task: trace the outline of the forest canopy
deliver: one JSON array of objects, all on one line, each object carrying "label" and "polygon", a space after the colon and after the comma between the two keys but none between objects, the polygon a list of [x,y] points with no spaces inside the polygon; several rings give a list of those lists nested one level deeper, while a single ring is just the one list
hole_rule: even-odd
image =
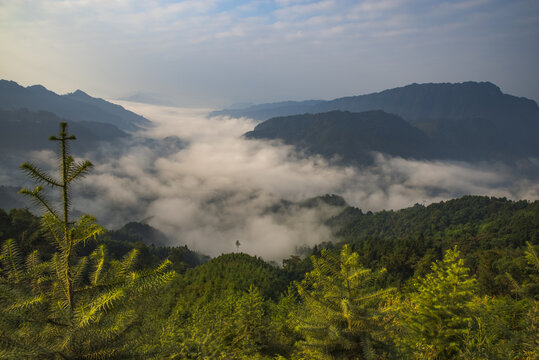
[{"label": "forest canopy", "polygon": [[[292,254],[278,265],[238,251],[210,259],[183,246],[171,247],[159,245],[159,229],[150,229],[146,224],[132,223],[117,231],[104,230],[91,215],[71,216],[72,183],[92,169],[92,163],[73,160],[65,144],[75,140],[65,123],[51,140],[59,142],[58,173],[46,174],[37,165],[26,163],[22,167],[39,186],[21,191],[44,208],[40,217],[25,209],[0,210],[0,358],[101,359],[132,358],[165,359],[537,359],[539,346],[539,201],[512,201],[507,199],[473,196],[395,211],[367,212],[349,206],[328,222],[336,241],[304,249],[302,254]],[[51,188],[59,190],[60,206],[48,200]]]}]

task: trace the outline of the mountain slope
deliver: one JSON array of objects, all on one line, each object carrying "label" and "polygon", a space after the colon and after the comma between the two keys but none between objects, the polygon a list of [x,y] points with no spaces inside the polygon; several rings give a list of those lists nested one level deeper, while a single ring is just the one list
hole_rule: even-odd
[{"label": "mountain slope", "polygon": [[[435,135],[437,143],[450,147],[452,142],[457,147],[464,145],[466,153],[476,157],[474,153],[478,151],[487,154],[493,151],[498,155],[502,152],[511,153],[519,153],[523,156],[539,156],[539,147],[536,142],[539,137],[539,108],[534,101],[505,94],[495,85],[487,82],[482,83],[467,82],[455,84],[414,84],[369,95],[348,97],[318,104],[310,110],[314,112],[323,112],[337,109],[357,112],[378,109],[399,115],[419,128]],[[469,147],[479,138],[490,150],[477,146]],[[485,132],[489,133],[485,140]]]},{"label": "mountain slope", "polygon": [[515,273],[515,264],[510,264],[516,250],[524,248],[526,240],[535,245],[539,244],[539,199],[531,202],[525,200],[513,201],[502,198],[482,196],[464,196],[460,198],[423,206],[418,204],[412,207],[396,211],[363,212],[359,209],[350,207],[327,223],[335,230],[340,243],[352,244],[360,256],[361,262],[370,268],[385,267],[390,275],[403,280],[415,274],[424,274],[433,260],[441,258],[444,251],[458,245],[473,273],[478,273],[480,286],[490,293],[506,293],[508,289],[507,272]]},{"label": "mountain slope", "polygon": [[[23,109],[12,111],[0,109],[0,151],[4,152],[17,153],[34,150],[50,149],[55,147],[48,139],[48,135],[54,134],[58,132],[58,127],[60,122],[65,120],[52,113],[43,111],[34,112]],[[77,141],[72,145],[72,149],[76,155],[86,151],[95,148],[99,142],[103,141],[110,142],[118,139],[127,137],[128,135],[111,124],[96,122],[81,121],[83,122],[69,122],[69,132],[77,135]]]},{"label": "mountain slope", "polygon": [[[496,86],[490,83],[467,82],[455,84],[414,84],[367,95],[347,97],[328,101],[315,101],[299,103],[290,102],[259,105],[242,110],[229,111],[230,115],[263,118],[269,114],[280,114],[288,116],[286,122],[298,122],[282,126],[283,120],[276,121],[269,120],[268,124],[257,128],[247,136],[255,138],[281,139],[286,143],[324,155],[339,154],[346,159],[365,163],[364,150],[372,150],[403,157],[448,159],[474,162],[481,161],[525,162],[527,167],[536,168],[527,158],[539,158],[539,108],[534,101],[505,94]],[[386,131],[373,134],[363,130],[364,137],[358,138],[355,143],[349,138],[351,133],[357,134],[358,129],[336,126],[331,137],[327,136],[327,124],[323,127],[310,124],[307,131],[303,113],[333,113],[337,110],[355,112],[373,111],[377,109],[398,115],[422,134],[419,139],[417,134],[410,138],[411,132],[406,130],[398,136],[399,129],[392,135]],[[323,144],[328,141],[340,142],[342,137],[347,144]]]},{"label": "mountain slope", "polygon": [[170,242],[164,233],[154,228],[147,224],[138,222],[129,222],[119,229],[118,230],[110,231],[109,234],[111,237],[117,240],[135,242],[140,241],[148,245],[161,246],[165,246],[170,244]]},{"label": "mountain slope", "polygon": [[94,98],[79,90],[73,93],[63,95],[59,95],[39,85],[30,86],[25,88],[12,81],[0,80],[0,109],[13,110],[24,108],[35,111],[43,110],[51,112],[70,121],[85,121],[106,123],[114,125],[123,130],[128,131],[135,131],[142,127],[151,125],[150,121],[141,116],[129,111],[118,105],[110,103],[102,99]]},{"label": "mountain slope", "polygon": [[323,100],[308,100],[306,101],[289,101],[256,105],[240,109],[230,109],[215,111],[209,114],[212,116],[228,116],[237,118],[242,117],[246,117],[261,121],[266,120],[270,118],[290,115],[308,113],[312,113],[312,108],[324,102]]},{"label": "mountain slope", "polygon": [[272,117],[293,115],[307,113],[317,113],[337,110],[355,112],[378,110],[396,114],[411,122],[453,119],[478,118],[492,119],[505,122],[508,118],[518,122],[539,122],[539,109],[535,101],[502,93],[498,86],[488,82],[465,82],[463,83],[438,83],[414,84],[370,94],[338,98],[330,101],[315,100],[296,102],[289,101],[285,102],[257,105],[243,109],[223,110],[212,113],[216,115],[245,116],[258,120],[266,120]]},{"label": "mountain slope", "polygon": [[284,271],[277,267],[270,265],[260,258],[243,253],[227,253],[219,256],[192,270],[189,270],[181,280],[185,285],[187,296],[190,297],[194,296],[198,299],[205,298],[216,298],[223,295],[228,291],[247,291],[251,285],[256,286],[264,296],[276,299],[287,289],[287,280]]},{"label": "mountain slope", "polygon": [[358,113],[332,111],[327,113],[313,114],[307,114],[274,118],[257,125],[254,130],[245,134],[246,138],[257,139],[281,139],[284,143],[295,146],[311,154],[319,154],[329,158],[338,157],[347,163],[356,163],[365,164],[371,162],[371,152],[375,151],[397,156],[416,158],[424,158],[432,153],[432,147],[427,136],[418,129],[412,126],[398,116],[380,111],[373,111]]},{"label": "mountain slope", "polygon": [[532,118],[538,119],[539,109],[534,101],[505,94],[495,85],[489,82],[466,82],[454,84],[446,83],[413,84],[367,95],[346,97],[318,104],[311,109],[316,112],[328,111],[338,109],[357,112],[378,109],[397,114],[409,121],[414,122],[424,120],[479,118],[502,120],[514,116],[528,120]]},{"label": "mountain slope", "polygon": [[502,126],[490,120],[480,119],[460,119],[440,121],[422,131],[400,117],[380,111],[370,111],[359,113],[332,111],[326,113],[295,115],[270,119],[257,125],[254,130],[245,134],[248,139],[280,139],[285,143],[309,154],[318,154],[330,159],[335,158],[349,164],[370,164],[372,160],[372,152],[379,152],[398,157],[418,159],[446,159],[473,162],[482,161],[501,161],[509,164],[518,161],[537,174],[537,168],[527,158],[534,155],[537,149],[535,142],[526,145],[523,141],[515,141]]}]

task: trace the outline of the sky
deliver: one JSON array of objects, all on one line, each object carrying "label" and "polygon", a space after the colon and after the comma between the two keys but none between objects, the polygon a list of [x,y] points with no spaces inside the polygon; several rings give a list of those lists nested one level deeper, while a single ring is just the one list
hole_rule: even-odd
[{"label": "sky", "polygon": [[24,86],[40,84],[60,94],[81,89],[94,96],[114,99],[138,94],[178,106],[219,108],[236,103],[258,103],[285,100],[325,99],[369,93],[413,83],[436,82],[490,81],[501,87],[503,92],[539,101],[539,0],[521,0],[264,0],[0,0],[0,78],[16,81]]}]

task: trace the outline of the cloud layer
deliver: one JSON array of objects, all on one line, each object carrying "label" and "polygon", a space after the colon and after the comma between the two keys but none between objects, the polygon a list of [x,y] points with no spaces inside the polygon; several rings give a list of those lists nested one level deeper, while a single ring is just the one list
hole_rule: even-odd
[{"label": "cloud layer", "polygon": [[241,135],[254,127],[255,123],[248,119],[207,118],[208,111],[123,103],[127,107],[155,121],[157,126],[140,135],[161,139],[173,135],[182,138],[183,147],[165,151],[140,141],[125,148],[100,148],[100,153],[109,154],[108,160],[100,159],[92,173],[83,182],[78,192],[83,195],[73,205],[95,215],[101,223],[110,227],[118,227],[129,221],[144,220],[164,231],[175,244],[183,244],[213,256],[235,250],[236,239],[240,241],[242,251],[277,260],[292,254],[298,246],[315,244],[332,239],[330,232],[323,224],[323,220],[338,213],[340,209],[328,206],[308,209],[294,206],[281,213],[274,213],[268,209],[282,200],[300,201],[327,193],[342,195],[348,203],[364,210],[399,209],[418,203],[426,204],[467,194],[501,196],[534,200],[539,198],[539,183],[514,176],[510,170],[496,164],[472,165],[464,163],[428,162],[391,158],[378,154],[374,165],[366,168],[332,166],[320,157],[305,158],[292,148],[275,142],[242,139]]}]

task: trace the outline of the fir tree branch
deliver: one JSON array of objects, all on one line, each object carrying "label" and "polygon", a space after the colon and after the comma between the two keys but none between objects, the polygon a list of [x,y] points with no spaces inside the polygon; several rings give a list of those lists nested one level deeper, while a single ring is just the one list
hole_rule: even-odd
[{"label": "fir tree branch", "polygon": [[31,197],[37,206],[42,207],[49,213],[58,219],[59,219],[59,215],[57,213],[49,204],[49,203],[41,192],[44,189],[40,186],[37,186],[34,190],[30,190],[25,188],[22,188],[19,192],[20,194]]},{"label": "fir tree branch", "polygon": [[28,175],[39,183],[46,185],[60,187],[62,186],[58,181],[38,167],[28,162],[24,162],[20,167],[23,171],[27,173]]},{"label": "fir tree branch", "polygon": [[71,182],[77,179],[77,178],[81,178],[85,176],[93,167],[93,164],[89,161],[87,160],[82,162],[76,163],[71,168],[70,166],[69,176],[67,180],[67,182]]}]

